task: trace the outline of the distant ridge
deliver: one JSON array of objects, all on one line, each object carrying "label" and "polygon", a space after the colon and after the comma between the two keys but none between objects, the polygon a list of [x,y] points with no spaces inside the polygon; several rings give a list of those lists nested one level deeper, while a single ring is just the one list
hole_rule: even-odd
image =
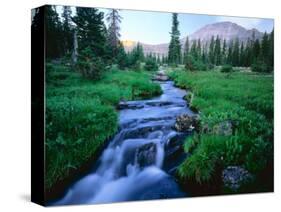
[{"label": "distant ridge", "polygon": [[[222,39],[224,39],[228,42],[237,38],[241,41],[246,42],[248,38],[252,38],[253,34],[255,37],[255,39],[261,39],[264,34],[256,29],[247,29],[237,24],[232,22],[227,21],[225,22],[219,22],[211,24],[206,25],[201,28],[193,33],[189,36],[188,36],[190,41],[199,39],[203,42],[209,42],[212,36],[218,36]],[[169,43],[155,44],[156,45],[151,44],[147,44],[140,42],[142,44],[145,54],[152,53],[163,55],[168,55],[168,49]],[[127,52],[132,50],[137,43],[136,41],[128,40],[122,41],[122,42]],[[186,39],[186,36],[180,40],[183,47]]]}]

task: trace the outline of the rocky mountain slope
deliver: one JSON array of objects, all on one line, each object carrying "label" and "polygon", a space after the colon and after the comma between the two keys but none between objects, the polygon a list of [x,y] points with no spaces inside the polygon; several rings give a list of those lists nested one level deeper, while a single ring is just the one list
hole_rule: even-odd
[{"label": "rocky mountain slope", "polygon": [[[209,24],[201,28],[189,36],[190,41],[199,39],[204,42],[209,42],[212,36],[218,36],[222,39],[224,39],[228,42],[232,40],[237,38],[241,41],[246,42],[248,38],[251,38],[254,33],[255,38],[260,39],[261,39],[263,35],[264,34],[256,29],[247,29],[235,23],[229,22],[218,22],[213,24]],[[152,53],[154,53],[162,55],[167,55],[168,51],[168,48],[169,44],[167,43],[153,45],[149,44],[142,43],[140,42],[142,44],[144,51],[145,54]],[[126,51],[131,51],[133,48],[137,43],[138,42],[127,40],[126,41],[122,41]],[[186,39],[186,36],[180,40],[183,47]]]}]

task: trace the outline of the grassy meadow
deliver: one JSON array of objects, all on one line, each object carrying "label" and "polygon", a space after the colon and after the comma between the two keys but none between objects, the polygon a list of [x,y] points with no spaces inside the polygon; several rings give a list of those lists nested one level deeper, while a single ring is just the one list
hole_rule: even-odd
[{"label": "grassy meadow", "polygon": [[71,170],[79,169],[85,162],[95,156],[109,138],[116,133],[118,126],[118,116],[115,107],[121,99],[130,100],[149,98],[155,95],[161,94],[161,89],[159,85],[151,82],[149,73],[142,71],[123,71],[113,68],[104,73],[101,80],[94,81],[83,77],[80,73],[76,72],[69,67],[51,63],[47,63],[46,78],[47,83],[46,90],[46,176],[45,185],[47,189],[51,188],[55,183],[68,177]]},{"label": "grassy meadow", "polygon": [[[238,165],[243,167],[250,171],[255,177],[255,183],[261,182],[261,185],[254,187],[260,191],[264,191],[268,190],[272,183],[273,149],[273,74],[261,74],[250,72],[243,72],[221,73],[219,70],[195,72],[177,70],[169,72],[169,76],[174,80],[177,86],[189,90],[190,94],[186,98],[192,108],[199,111],[201,121],[200,126],[200,131],[185,141],[184,150],[192,154],[181,165],[178,169],[178,174],[181,179],[187,179],[195,181],[199,184],[212,183],[218,170],[231,165]],[[229,135],[219,135],[215,130],[218,124],[229,120],[233,126],[232,128],[233,132]]]}]

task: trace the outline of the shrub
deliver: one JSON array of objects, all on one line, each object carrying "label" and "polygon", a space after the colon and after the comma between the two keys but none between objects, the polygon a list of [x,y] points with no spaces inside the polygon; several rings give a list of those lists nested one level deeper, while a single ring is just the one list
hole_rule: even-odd
[{"label": "shrub", "polygon": [[148,71],[157,71],[158,70],[158,66],[156,62],[155,61],[151,59],[147,59],[145,63],[144,69]]},{"label": "shrub", "polygon": [[105,65],[103,61],[100,57],[96,57],[89,48],[83,49],[78,59],[77,66],[77,67],[84,77],[91,79],[97,80],[101,78],[102,74],[105,70]]},{"label": "shrub", "polygon": [[133,64],[131,66],[134,71],[141,71],[142,69],[141,61],[139,60],[138,60]]},{"label": "shrub", "polygon": [[262,61],[258,61],[254,63],[251,65],[251,70],[254,72],[258,72],[262,73],[263,72],[270,72],[270,68],[263,62]]},{"label": "shrub", "polygon": [[50,82],[51,80],[51,75],[54,71],[54,66],[52,64],[48,63],[46,65],[46,82]]},{"label": "shrub", "polygon": [[220,70],[220,71],[224,73],[228,73],[233,72],[233,67],[230,65],[223,65]]},{"label": "shrub", "polygon": [[193,57],[190,55],[188,55],[186,64],[185,65],[185,69],[191,71],[206,71],[207,69],[206,63],[205,65],[201,60],[197,60]]}]

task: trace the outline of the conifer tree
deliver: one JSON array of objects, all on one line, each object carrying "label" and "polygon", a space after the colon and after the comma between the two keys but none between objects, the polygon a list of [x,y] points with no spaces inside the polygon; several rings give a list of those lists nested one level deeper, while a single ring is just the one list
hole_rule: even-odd
[{"label": "conifer tree", "polygon": [[122,17],[119,14],[118,10],[114,9],[113,9],[107,14],[106,19],[108,23],[107,38],[107,46],[109,54],[110,59],[113,60],[118,53],[119,46],[120,48],[121,48],[122,53],[123,55],[123,52],[122,47],[121,47],[118,45],[120,44],[119,40],[121,35],[120,34],[120,26]]},{"label": "conifer tree", "polygon": [[226,56],[227,48],[226,41],[224,38],[223,43],[222,50],[222,54],[221,61],[222,59],[221,63],[224,64],[226,63]]},{"label": "conifer tree", "polygon": [[253,53],[253,62],[256,62],[257,61],[259,57],[261,52],[260,53],[261,50],[260,43],[258,39],[256,39],[253,45],[253,51],[252,49]]},{"label": "conifer tree", "polygon": [[215,43],[214,36],[212,36],[211,39],[209,47],[209,54],[208,55],[210,63],[213,64],[215,63],[215,59],[214,54]]},{"label": "conifer tree", "polygon": [[217,36],[215,41],[214,54],[214,64],[216,65],[220,65],[221,63],[221,47],[220,40],[219,36]]},{"label": "conifer tree", "polygon": [[45,18],[46,24],[45,28],[46,38],[46,57],[52,59],[61,57],[63,53],[63,36],[61,23],[58,15],[55,9],[56,6],[46,6],[45,9]]},{"label": "conifer tree", "polygon": [[242,42],[240,47],[239,60],[239,66],[245,66],[245,55],[244,46],[244,42]]},{"label": "conifer tree", "polygon": [[171,39],[169,45],[168,59],[170,64],[174,64],[175,65],[180,63],[181,59],[181,47],[179,37],[180,37],[180,33],[178,28],[179,24],[178,19],[177,20],[178,15],[177,13],[173,13],[172,18],[172,24]]},{"label": "conifer tree", "polygon": [[198,54],[197,47],[197,43],[195,39],[192,43],[190,50],[190,55],[195,59],[199,58],[198,57],[198,55],[197,52]]},{"label": "conifer tree", "polygon": [[262,39],[261,44],[261,52],[262,58],[265,63],[269,65],[269,41],[268,34],[265,32]]},{"label": "conifer tree", "polygon": [[201,43],[200,39],[197,40],[196,53],[196,58],[197,60],[201,60],[201,55],[202,51],[201,47]]},{"label": "conifer tree", "polygon": [[184,65],[187,61],[187,60],[189,53],[189,47],[190,49],[189,44],[189,39],[187,35],[184,47],[183,59]]},{"label": "conifer tree", "polygon": [[65,53],[69,53],[73,51],[73,32],[74,34],[71,18],[72,11],[70,6],[63,6],[63,10],[62,17],[63,19],[62,28],[64,36],[64,51]]},{"label": "conifer tree", "polygon": [[225,60],[227,60],[227,64],[233,65],[233,58],[232,60],[233,56],[233,40],[231,40],[229,44],[227,55],[227,59]]},{"label": "conifer tree", "polygon": [[269,36],[269,53],[268,57],[269,57],[268,59],[270,68],[272,69],[270,70],[273,70],[274,62],[274,31],[273,29]]},{"label": "conifer tree", "polygon": [[234,66],[238,66],[239,64],[239,40],[237,37],[234,42],[233,50],[232,55],[232,65]]},{"label": "conifer tree", "polygon": [[95,8],[87,8],[77,7],[76,12],[76,16],[72,18],[75,24],[76,24],[77,28],[78,41],[79,51],[88,48],[91,50],[94,56],[105,57],[105,51],[106,33],[106,29],[103,21],[104,13]]}]

